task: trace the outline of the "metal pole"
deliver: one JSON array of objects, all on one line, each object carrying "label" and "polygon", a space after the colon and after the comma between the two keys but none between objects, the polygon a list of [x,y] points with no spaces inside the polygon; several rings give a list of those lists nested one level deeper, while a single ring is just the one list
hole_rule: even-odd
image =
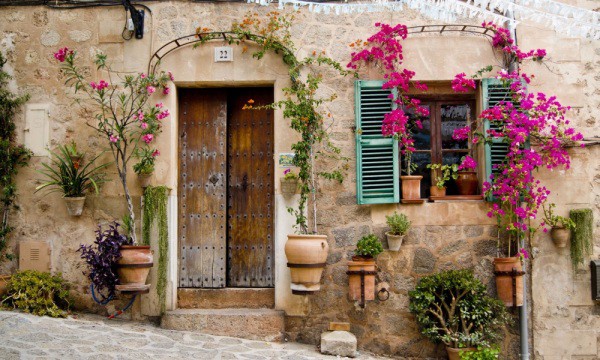
[{"label": "metal pole", "polygon": [[[529,340],[527,294],[527,283],[525,274],[522,278],[523,288],[523,297],[524,295],[523,304],[519,309],[520,327],[520,338],[521,360],[530,360],[529,351]],[[516,46],[517,44],[516,29],[513,21],[508,23],[508,28]],[[516,61],[509,65],[509,72],[514,72],[519,70],[519,63]],[[509,9],[506,13],[507,17],[514,20],[515,19],[513,11]],[[525,239],[524,237],[519,240],[519,247],[524,249],[525,243]],[[527,268],[527,264],[525,259],[523,264],[525,271]]]}]

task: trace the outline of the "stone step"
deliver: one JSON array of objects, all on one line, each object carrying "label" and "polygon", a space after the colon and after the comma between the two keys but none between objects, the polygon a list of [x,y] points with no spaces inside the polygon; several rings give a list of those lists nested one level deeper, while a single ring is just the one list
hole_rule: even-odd
[{"label": "stone step", "polygon": [[179,309],[171,311],[167,311],[161,318],[161,327],[166,329],[199,332],[213,335],[237,337],[251,340],[274,341],[282,341],[284,334],[284,312],[271,309],[228,308],[230,309]]},{"label": "stone step", "polygon": [[177,292],[177,307],[180,309],[214,309],[237,308],[263,308],[272,309],[275,305],[275,297],[273,288],[234,288],[212,289],[179,288]]}]

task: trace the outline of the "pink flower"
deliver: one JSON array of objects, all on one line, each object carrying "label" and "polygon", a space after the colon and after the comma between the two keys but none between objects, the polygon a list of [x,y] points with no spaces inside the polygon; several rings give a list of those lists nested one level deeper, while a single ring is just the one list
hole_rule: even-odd
[{"label": "pink flower", "polygon": [[154,136],[153,134],[147,134],[142,137],[142,138],[146,144],[148,144],[153,140]]},{"label": "pink flower", "polygon": [[165,87],[163,90],[163,94],[166,95],[167,95],[171,92],[170,91],[169,87]]},{"label": "pink flower", "polygon": [[144,73],[141,73],[140,76],[141,79],[144,79],[148,76]]},{"label": "pink flower", "polygon": [[284,170],[283,174],[286,175],[287,174],[292,170],[288,168],[289,169]]},{"label": "pink flower", "polygon": [[456,75],[454,79],[452,80],[451,84],[453,91],[458,92],[468,92],[470,88],[475,89],[476,85],[473,79],[467,79],[465,73],[461,73]]},{"label": "pink flower", "polygon": [[97,85],[96,83],[92,81],[91,83],[90,81],[90,87],[95,90],[96,88],[97,90]]},{"label": "pink flower", "polygon": [[160,109],[161,108],[163,107],[163,103],[161,102],[162,103],[157,103],[155,106],[155,107]]},{"label": "pink flower", "polygon": [[148,124],[145,122],[141,122],[140,126],[142,129],[146,129],[148,128]]},{"label": "pink flower", "polygon": [[519,256],[521,259],[521,260],[530,258],[529,257],[529,254],[527,250],[525,248],[521,248],[519,251]]},{"label": "pink flower", "polygon": [[109,137],[109,141],[112,143],[117,143],[119,140],[119,136],[117,135],[112,135],[112,133]]},{"label": "pink flower", "polygon": [[154,86],[149,85],[146,89],[148,94],[153,94],[155,91],[156,90]]},{"label": "pink flower", "polygon": [[104,89],[108,87],[109,85],[106,81],[102,80],[101,79],[97,86],[97,90],[99,91]]},{"label": "pink flower", "polygon": [[477,166],[477,162],[471,157],[467,155],[468,156],[465,156],[461,164],[459,165],[458,169],[459,171],[464,170],[471,170],[476,168]]},{"label": "pink flower", "polygon": [[137,119],[140,121],[144,120],[144,114],[142,110],[139,110],[138,112]]},{"label": "pink flower", "polygon": [[152,157],[156,157],[160,155],[160,154],[159,150],[155,150],[152,154]]},{"label": "pink flower", "polygon": [[171,71],[168,71],[168,75],[171,81],[174,81],[174,77]]},{"label": "pink flower", "polygon": [[169,116],[170,114],[168,110],[169,109],[165,109],[165,110],[159,113],[158,112],[157,119],[160,120],[161,120]]},{"label": "pink flower", "polygon": [[60,62],[64,62],[67,56],[72,55],[73,55],[73,51],[70,50],[66,47],[60,49],[55,53],[54,54],[54,58]]}]

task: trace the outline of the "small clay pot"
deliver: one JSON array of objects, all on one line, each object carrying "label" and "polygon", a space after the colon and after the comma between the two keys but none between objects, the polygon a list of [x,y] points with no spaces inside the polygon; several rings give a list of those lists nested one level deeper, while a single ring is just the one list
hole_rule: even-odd
[{"label": "small clay pot", "polygon": [[456,348],[446,347],[447,352],[449,360],[460,360],[460,353],[463,352],[470,352],[475,351],[478,349],[472,347],[468,348]]},{"label": "small clay pot", "polygon": [[298,179],[283,179],[283,177],[280,181],[281,187],[281,191],[283,195],[291,195],[295,194],[298,188]]},{"label": "small clay pot", "polygon": [[141,187],[145,189],[145,188],[149,187],[151,182],[152,174],[138,174],[138,181]]},{"label": "small clay pot", "polygon": [[434,185],[435,186],[430,186],[430,196],[435,197],[442,197],[446,196],[446,188],[445,186],[441,188],[438,187]]},{"label": "small clay pot", "polygon": [[400,248],[405,235],[395,235],[391,234],[387,231],[385,234],[387,238],[389,250],[392,251],[399,251]]},{"label": "small clay pot", "polygon": [[64,197],[65,202],[67,209],[68,214],[71,216],[80,216],[82,213],[85,201],[85,196],[81,197]]},{"label": "small clay pot", "polygon": [[402,199],[407,200],[417,200],[421,198],[420,190],[420,186],[421,180],[424,177],[419,175],[417,176],[401,176],[402,195]]},{"label": "small clay pot", "polygon": [[567,246],[570,236],[570,230],[564,227],[552,227],[551,232],[551,238],[553,241],[556,247],[563,248]]},{"label": "small clay pot", "polygon": [[153,255],[150,246],[140,246],[124,245],[119,248],[121,256],[117,263],[117,273],[120,285],[137,286],[144,286],[150,270],[153,265]]}]

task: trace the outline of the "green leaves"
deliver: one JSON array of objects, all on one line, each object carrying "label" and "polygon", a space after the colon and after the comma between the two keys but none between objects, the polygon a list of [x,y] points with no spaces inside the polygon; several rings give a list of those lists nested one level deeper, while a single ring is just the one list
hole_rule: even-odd
[{"label": "green leaves", "polygon": [[62,317],[66,317],[66,311],[70,306],[70,302],[67,284],[62,278],[60,274],[53,276],[49,273],[30,270],[13,274],[7,286],[7,294],[2,301],[2,305],[11,306],[16,309],[39,316]]},{"label": "green leaves", "polygon": [[355,254],[359,256],[375,257],[383,251],[383,247],[378,237],[374,234],[370,234],[363,237],[358,241],[356,249]]}]

